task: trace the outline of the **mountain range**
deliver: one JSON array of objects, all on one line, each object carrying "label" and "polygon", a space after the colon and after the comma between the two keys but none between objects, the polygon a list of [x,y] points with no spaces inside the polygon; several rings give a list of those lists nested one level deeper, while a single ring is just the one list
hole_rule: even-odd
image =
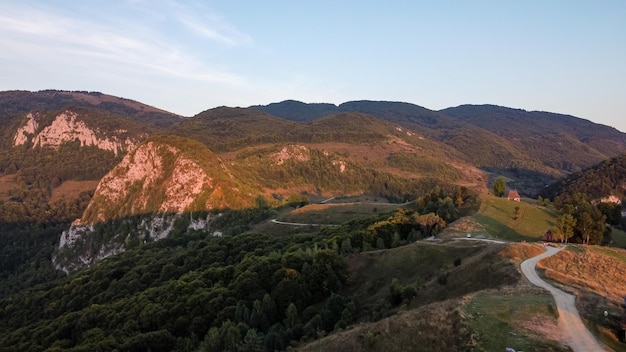
[{"label": "mountain range", "polygon": [[[358,193],[373,191],[365,185],[368,173],[423,182],[435,179],[442,184],[459,185],[485,190],[496,176],[508,176],[510,187],[518,189],[523,196],[535,196],[544,187],[560,178],[626,152],[626,135],[613,128],[568,115],[543,112],[533,112],[490,105],[466,105],[435,111],[409,103],[374,101],[354,101],[341,104],[308,104],[291,100],[246,108],[217,107],[190,117],[183,117],[134,101],[95,92],[72,92],[48,90],[37,92],[16,91],[0,92],[0,123],[3,133],[0,140],[0,173],[5,174],[0,194],[7,200],[20,188],[13,181],[24,177],[31,191],[34,184],[47,187],[43,198],[50,198],[55,188],[66,181],[99,181],[122,157],[153,136],[174,135],[199,142],[208,149],[202,153],[214,153],[222,168],[232,168],[231,177],[254,195],[273,194],[285,182],[293,191]],[[314,172],[287,180],[289,164],[271,166],[273,155],[284,148],[319,153],[331,162],[353,163],[352,169],[359,169],[360,187],[349,187],[337,183],[334,188],[326,188],[324,178]],[[103,155],[96,164],[84,163],[85,150],[94,155]],[[58,164],[71,164],[84,170],[67,171]],[[74,143],[81,153],[72,153],[65,150]],[[396,194],[399,199],[406,195]]]},{"label": "mountain range", "polygon": [[[130,250],[142,251],[144,257],[152,255],[145,243],[161,242],[154,250],[167,252],[163,258],[174,258],[176,248],[244,267],[252,263],[238,263],[245,252],[238,252],[226,235],[246,234],[253,224],[273,217],[284,207],[331,200],[336,197],[361,197],[376,204],[370,214],[389,203],[417,207],[423,214],[403,209],[373,220],[353,221],[333,231],[321,230],[320,235],[329,234],[326,250],[317,247],[311,234],[296,234],[299,253],[284,257],[280,274],[291,280],[306,272],[312,281],[325,277],[324,285],[310,290],[330,295],[333,285],[347,284],[332,253],[351,253],[352,249],[391,248],[426,234],[437,233],[446,221],[457,219],[457,209],[470,200],[468,194],[487,193],[496,178],[505,177],[508,188],[518,190],[523,197],[565,198],[584,191],[594,200],[612,196],[621,200],[625,193],[626,133],[573,116],[488,105],[463,105],[436,111],[405,102],[355,101],[339,104],[308,104],[291,100],[246,108],[216,107],[187,118],[134,101],[100,93],[46,90],[41,92],[9,91],[0,93],[0,231],[0,279],[12,283],[0,287],[0,297],[50,283],[43,269],[52,262],[57,272],[74,273],[89,265],[97,270],[96,263]],[[165,282],[176,275],[176,267],[204,266],[204,285],[231,282],[227,290],[247,292],[246,300],[265,302],[246,279],[228,268],[209,268],[191,255],[175,258],[175,265],[159,261],[160,274],[141,272],[127,284],[139,293],[150,287],[149,282]],[[260,235],[256,237],[235,237],[246,250],[276,259],[281,249],[270,252],[278,244]],[[265,277],[268,292],[284,295],[298,288],[280,287],[281,276]],[[115,284],[133,269],[113,268],[101,285]],[[215,305],[228,306],[219,320],[245,313],[226,301]],[[336,313],[330,332],[352,308],[344,301],[337,304],[349,311]],[[69,312],[83,306],[85,302],[63,302]],[[194,322],[194,331],[206,333],[209,323]],[[52,305],[40,309],[46,316],[55,316],[57,308]],[[190,322],[180,321],[167,331],[182,331]],[[5,311],[23,324],[13,306]],[[317,304],[322,298],[315,293],[305,299]],[[66,331],[59,340],[78,340]],[[144,326],[142,330],[159,332],[156,326]],[[263,248],[254,249],[254,241],[264,241]],[[98,296],[93,302],[107,302],[108,298]],[[211,252],[216,242],[225,249]],[[186,245],[181,236],[192,238]],[[61,288],[52,290],[62,297]],[[369,238],[376,232],[379,241]],[[22,278],[29,274],[27,285]],[[191,302],[186,309],[198,306]]]}]

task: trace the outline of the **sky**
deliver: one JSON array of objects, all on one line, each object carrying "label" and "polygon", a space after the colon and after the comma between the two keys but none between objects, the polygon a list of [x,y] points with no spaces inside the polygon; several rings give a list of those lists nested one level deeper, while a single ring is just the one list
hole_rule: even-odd
[{"label": "sky", "polygon": [[49,89],[95,91],[131,99],[185,116],[191,116],[217,106],[244,107],[292,99],[310,103],[341,103],[353,100],[380,100],[408,102],[435,110],[466,104],[492,104],[516,108],[569,114],[626,131],[626,0],[593,0],[393,1],[325,1],[266,0],[262,1],[136,0],[81,1],[75,0],[0,0],[0,90],[38,90]]}]

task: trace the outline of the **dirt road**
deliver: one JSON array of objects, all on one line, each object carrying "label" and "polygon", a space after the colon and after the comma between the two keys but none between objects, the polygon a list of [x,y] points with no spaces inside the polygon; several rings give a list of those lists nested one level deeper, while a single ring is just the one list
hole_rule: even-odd
[{"label": "dirt road", "polygon": [[560,290],[549,284],[540,278],[535,269],[536,263],[540,260],[558,253],[562,249],[546,246],[546,252],[542,254],[529,259],[521,263],[521,270],[531,283],[547,290],[553,295],[559,312],[558,325],[561,332],[561,340],[575,352],[602,351],[609,351],[605,347],[600,344],[584,325],[575,306],[575,296]]}]

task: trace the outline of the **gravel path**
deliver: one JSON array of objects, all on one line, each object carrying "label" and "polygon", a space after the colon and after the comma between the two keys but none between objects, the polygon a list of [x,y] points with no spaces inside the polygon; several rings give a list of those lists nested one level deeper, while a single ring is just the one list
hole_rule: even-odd
[{"label": "gravel path", "polygon": [[575,305],[575,296],[560,290],[549,284],[540,278],[535,269],[536,263],[540,260],[558,253],[561,249],[547,246],[545,253],[539,255],[529,259],[521,263],[521,270],[531,283],[547,290],[553,295],[559,312],[558,325],[561,332],[562,341],[575,352],[608,351],[605,347],[601,345],[589,331],[582,321]]}]

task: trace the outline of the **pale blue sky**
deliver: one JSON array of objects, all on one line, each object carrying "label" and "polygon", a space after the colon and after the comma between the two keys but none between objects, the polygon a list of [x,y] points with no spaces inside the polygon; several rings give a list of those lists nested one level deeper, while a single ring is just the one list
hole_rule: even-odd
[{"label": "pale blue sky", "polygon": [[294,99],[309,102],[339,103],[359,99],[405,101],[436,110],[462,104],[494,104],[517,108],[570,114],[626,131],[626,1],[559,1],[555,0],[531,1],[240,1],[111,0],[107,1],[41,0],[0,0],[0,90],[30,90],[53,89],[96,91],[132,99],[187,116],[218,106],[246,106]]}]

